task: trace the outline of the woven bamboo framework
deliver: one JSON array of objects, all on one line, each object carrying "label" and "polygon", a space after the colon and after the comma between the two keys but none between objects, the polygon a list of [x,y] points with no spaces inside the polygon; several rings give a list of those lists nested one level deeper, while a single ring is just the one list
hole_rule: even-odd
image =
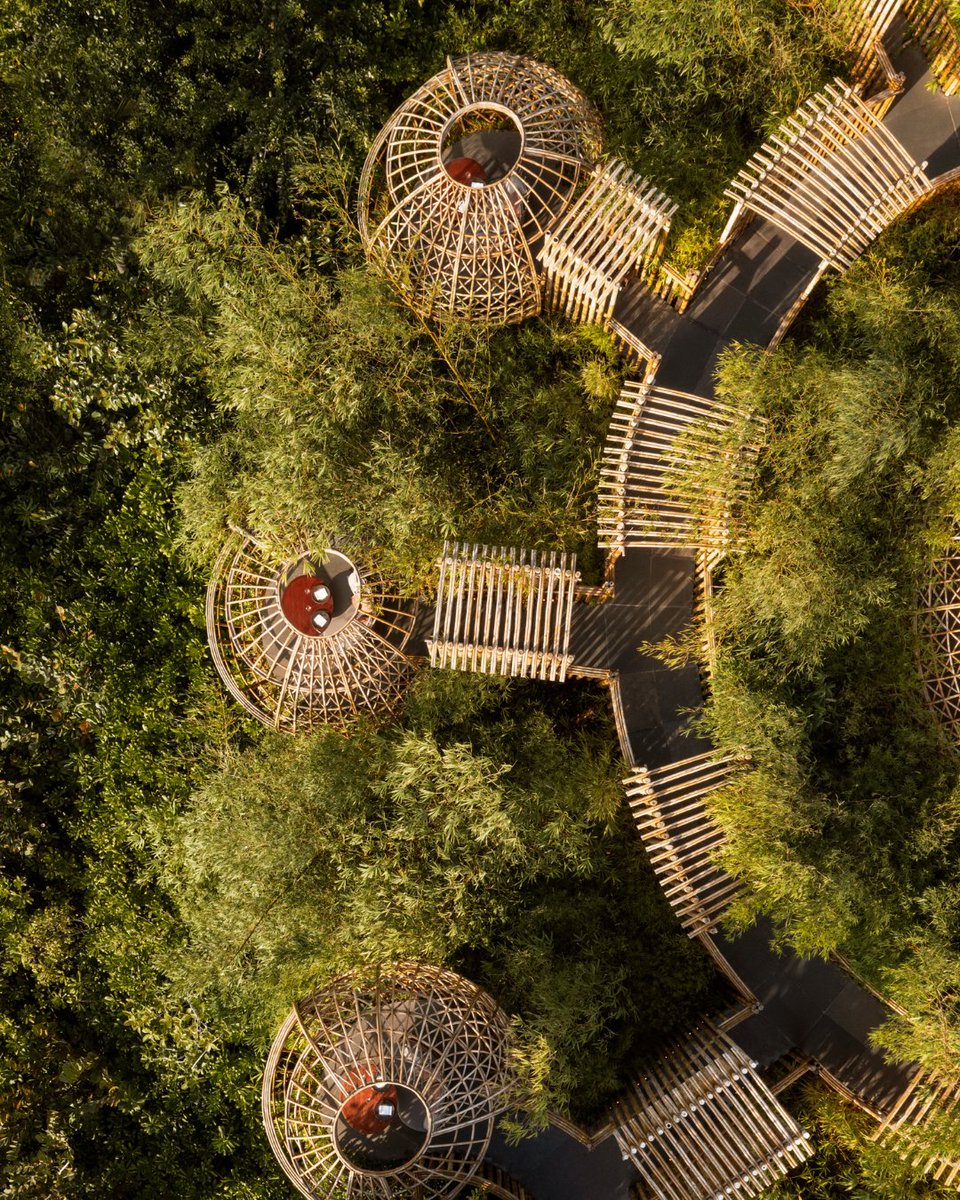
[{"label": "woven bamboo framework", "polygon": [[446,542],[438,563],[439,577],[433,636],[427,641],[431,666],[527,678],[562,681],[572,660],[569,647],[575,589],[579,578],[575,555],[555,552],[541,552]]},{"label": "woven bamboo framework", "polygon": [[[413,667],[402,651],[413,626],[416,605],[400,599],[396,590],[370,568],[357,566],[335,551],[315,551],[300,543],[270,550],[249,537],[226,544],[207,590],[206,619],[208,640],[216,669],[231,693],[249,713],[271,728],[290,733],[308,732],[322,723],[342,723],[359,714],[383,714],[401,700]],[[326,633],[305,631],[290,620],[289,590],[320,578],[330,582],[337,610]]]},{"label": "woven bamboo framework", "polygon": [[600,547],[617,552],[633,547],[659,547],[664,545],[724,548],[735,538],[735,510],[750,494],[763,422],[747,413],[711,399],[655,386],[650,380],[628,381],[621,392],[607,435],[601,468],[599,534]]},{"label": "woven bamboo framework", "polygon": [[908,22],[930,65],[931,71],[946,96],[954,96],[960,89],[960,42],[954,22],[943,5],[936,0],[905,0],[904,11]]},{"label": "woven bamboo framework", "polygon": [[706,808],[705,798],[728,783],[734,756],[719,756],[709,752],[653,770],[637,766],[624,782],[631,813],[661,887],[690,938],[714,929],[740,888],[738,882],[717,866],[716,855],[727,839]]},{"label": "woven bamboo framework", "polygon": [[778,1101],[751,1061],[728,1036],[706,1021],[687,1038],[671,1047],[635,1082],[613,1111],[616,1127],[614,1135],[624,1155],[632,1161],[657,1200],[714,1200],[727,1196],[748,1197],[759,1195],[812,1154],[810,1139]]},{"label": "woven bamboo framework", "polygon": [[268,1140],[284,1171],[303,1196],[318,1200],[346,1195],[361,1200],[426,1200],[456,1194],[478,1169],[486,1153],[497,1114],[505,1109],[511,1082],[507,1018],[488,994],[457,974],[422,964],[400,963],[376,972],[344,976],[296,1004],[271,1045],[263,1080],[262,1109]]},{"label": "woven bamboo framework", "polygon": [[873,240],[926,193],[931,185],[922,166],[916,164],[901,144],[848,86],[839,81],[805,102],[758,151],[725,192],[736,203],[727,228],[736,223],[743,208],[756,213],[800,241],[832,267],[845,271]]},{"label": "woven bamboo framework", "polygon": [[873,1139],[887,1143],[915,1168],[929,1175],[942,1184],[960,1190],[960,1162],[950,1147],[960,1145],[960,1079],[946,1082],[922,1070],[912,1080],[883,1122]]},{"label": "woven bamboo framework", "polygon": [[661,257],[676,205],[655,187],[615,159],[595,169],[586,188],[560,221],[546,235],[541,257],[545,301],[574,320],[609,325],[623,281],[632,273],[647,275]]},{"label": "woven bamboo framework", "polygon": [[567,209],[582,176],[591,166],[600,148],[600,121],[586,98],[565,78],[547,66],[519,56],[490,52],[456,57],[395,111],[370,150],[360,180],[360,227],[369,261],[391,280],[412,307],[424,316],[469,318],[495,323],[516,322],[541,311],[541,291],[537,259],[547,228]]},{"label": "woven bamboo framework", "polygon": [[917,618],[917,627],[920,643],[920,668],[928,700],[939,722],[954,741],[960,744],[960,529],[953,535],[949,548],[933,560],[921,595]]}]

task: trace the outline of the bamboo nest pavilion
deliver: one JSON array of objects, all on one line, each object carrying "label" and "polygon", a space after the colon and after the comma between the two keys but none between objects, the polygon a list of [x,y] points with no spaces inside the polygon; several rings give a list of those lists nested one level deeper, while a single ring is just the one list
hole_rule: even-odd
[{"label": "bamboo nest pavilion", "polygon": [[359,1200],[427,1200],[457,1194],[476,1173],[486,1153],[497,1115],[504,1110],[513,1078],[508,1060],[508,1020],[485,991],[452,972],[423,964],[403,963],[365,973],[342,977],[297,1003],[277,1034],[267,1059],[262,1092],[263,1117],[270,1145],[289,1179],[310,1200],[347,1195]]},{"label": "bamboo nest pavilion", "polygon": [[362,171],[359,193],[360,230],[368,259],[421,317],[472,319],[494,324],[513,323],[538,314],[545,301],[576,319],[607,321],[620,285],[632,269],[651,269],[659,259],[675,207],[655,188],[618,162],[597,164],[601,143],[600,120],[587,98],[558,71],[528,58],[495,51],[457,57],[397,109],[373,144]]},{"label": "bamboo nest pavilion", "polygon": [[954,743],[960,744],[960,527],[954,533],[948,547],[934,558],[921,593],[917,615],[920,667],[928,701],[941,727]]},{"label": "bamboo nest pavilion", "polygon": [[282,548],[269,547],[249,535],[229,542],[221,554],[208,587],[206,609],[207,634],[215,666],[229,691],[249,713],[268,726],[287,733],[307,732],[323,723],[339,724],[358,714],[378,715],[390,711],[403,696],[413,666],[403,652],[413,626],[416,604],[399,598],[398,591],[371,569],[332,549],[317,550],[298,542]]}]

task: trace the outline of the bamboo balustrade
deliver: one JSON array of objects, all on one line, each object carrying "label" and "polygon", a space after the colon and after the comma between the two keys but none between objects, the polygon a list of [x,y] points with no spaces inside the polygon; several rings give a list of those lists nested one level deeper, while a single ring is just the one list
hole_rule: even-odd
[{"label": "bamboo balustrade", "polygon": [[760,1195],[812,1154],[811,1140],[779,1102],[759,1073],[757,1067],[728,1036],[706,1021],[684,1041],[676,1043],[638,1079],[612,1111],[616,1126],[614,1135],[625,1157],[632,1161],[650,1192],[660,1200],[713,1200],[727,1196],[750,1197]]},{"label": "bamboo balustrade", "polygon": [[547,230],[570,206],[582,176],[589,171],[600,148],[600,122],[593,108],[581,92],[555,70],[525,57],[486,51],[448,60],[446,69],[432,78],[396,110],[373,144],[362,171],[359,192],[360,229],[368,261],[392,282],[410,306],[424,317],[474,319],[494,324],[520,321],[541,311],[541,290],[536,252]]},{"label": "bamboo balustrade", "polygon": [[904,11],[909,25],[930,65],[931,71],[945,95],[954,96],[960,89],[960,41],[954,22],[943,5],[935,0],[905,0]]},{"label": "bamboo balustrade", "polygon": [[305,569],[308,560],[322,561],[325,553],[314,554],[301,543],[271,553],[249,537],[241,542],[228,542],[220,556],[207,591],[206,608],[207,635],[214,665],[231,694],[250,714],[269,727],[288,733],[308,732],[322,724],[342,724],[359,715],[382,715],[390,712],[403,697],[413,667],[402,651],[412,629],[416,606],[400,600],[395,589],[369,568],[355,567],[359,589],[351,616],[337,628],[319,636],[302,633],[287,620],[280,604],[284,583]]},{"label": "bamboo balustrade", "polygon": [[645,345],[634,331],[611,316],[605,326],[619,344],[622,356],[627,364],[645,377],[654,375],[661,359],[660,355]]},{"label": "bamboo balustrade", "polygon": [[574,320],[605,325],[609,324],[621,286],[629,274],[650,275],[661,257],[676,205],[648,182],[615,159],[595,169],[584,192],[546,234],[541,255],[545,301]]},{"label": "bamboo balustrade", "polygon": [[[654,386],[651,380],[627,382],[621,393],[607,435],[601,467],[599,537],[601,547],[617,554],[631,547],[678,546],[724,548],[734,540],[733,522],[736,508],[750,493],[759,445],[756,436],[741,439],[737,445],[721,446],[722,438],[738,425],[751,435],[760,433],[762,422],[741,411],[711,399]],[[720,479],[712,486],[687,475],[700,464],[705,471],[720,468]]]},{"label": "bamboo balustrade", "polygon": [[[497,1115],[506,1108],[514,1081],[509,1062],[509,1022],[490,996],[461,976],[425,964],[403,963],[342,977],[297,1003],[279,1030],[269,1052],[262,1084],[262,1115],[269,1143],[289,1180],[310,1200],[350,1196],[358,1200],[384,1200],[384,1196],[413,1196],[426,1200],[456,1195],[474,1177],[486,1153]],[[384,1121],[375,1116],[371,1138],[362,1137],[375,1099],[374,1089],[386,1088],[395,1109]],[[358,1152],[375,1157],[391,1130],[396,1138],[389,1154],[380,1149],[382,1161],[358,1163]],[[522,1200],[522,1191],[506,1191],[495,1178],[488,1181],[492,1194]]]},{"label": "bamboo balustrade", "polygon": [[951,1147],[960,1145],[960,1080],[944,1081],[927,1072],[920,1071],[913,1078],[873,1137],[897,1150],[911,1165],[946,1186],[960,1190],[960,1163]]},{"label": "bamboo balustrade", "polygon": [[902,6],[902,0],[834,0],[828,7],[845,42],[850,61],[850,77],[858,84],[868,90],[884,81],[887,85],[903,84],[902,77],[895,73],[883,47],[883,39],[889,34]]},{"label": "bamboo balustrade", "polygon": [[727,784],[735,757],[708,752],[654,770],[636,766],[624,783],[632,816],[661,887],[689,938],[714,930],[739,890],[739,884],[716,864],[716,855],[727,839],[708,811],[704,799]]},{"label": "bamboo balustrade", "polygon": [[954,742],[960,743],[960,531],[954,533],[948,550],[934,558],[924,587],[917,616],[917,630],[919,638],[919,662],[928,702],[942,726]]},{"label": "bamboo balustrade", "polygon": [[534,1200],[519,1182],[491,1163],[484,1161],[471,1181],[472,1188],[485,1195],[493,1196],[500,1200]]},{"label": "bamboo balustrade", "polygon": [[726,551],[703,549],[697,552],[696,567],[696,585],[693,617],[701,629],[700,650],[704,681],[707,687],[715,674],[717,647],[713,618],[714,583],[716,573],[726,558]]},{"label": "bamboo balustrade", "polygon": [[871,242],[931,188],[923,165],[916,165],[904,148],[848,86],[838,81],[807,101],[767,140],[725,192],[735,203],[728,226],[737,221],[743,208],[760,215],[807,246],[825,263],[843,272]]},{"label": "bamboo balustrade", "polygon": [[574,599],[579,578],[575,555],[446,543],[438,563],[439,573],[433,637],[427,640],[431,666],[499,675],[563,681],[572,660],[569,648]]}]

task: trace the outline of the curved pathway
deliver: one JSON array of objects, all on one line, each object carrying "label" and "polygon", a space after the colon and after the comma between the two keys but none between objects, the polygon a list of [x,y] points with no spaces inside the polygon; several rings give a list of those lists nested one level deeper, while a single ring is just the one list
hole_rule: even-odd
[{"label": "curved pathway", "polygon": [[[658,768],[710,748],[689,734],[685,714],[702,704],[697,668],[671,669],[636,652],[640,642],[656,642],[683,629],[692,620],[694,603],[694,556],[691,551],[628,549],[615,566],[613,597],[604,604],[576,607],[570,647],[577,666],[610,677],[625,759],[630,763]],[[713,934],[711,943],[744,987],[746,1001],[756,1000],[758,1010],[729,1034],[762,1067],[793,1053],[813,1061],[830,1080],[880,1117],[889,1111],[913,1074],[909,1067],[888,1062],[869,1045],[869,1033],[888,1015],[885,1006],[834,963],[774,951],[771,926],[761,923],[735,939]],[[819,262],[813,253],[765,221],[755,219],[729,248],[704,281],[683,316],[639,287],[624,289],[615,318],[661,357],[656,385],[712,397],[717,356],[732,341],[767,345],[815,272]],[[515,1178],[537,1200],[622,1200],[641,1179],[630,1162],[624,1162],[612,1137],[601,1138],[591,1149],[555,1126],[514,1148],[497,1139],[489,1158]],[[932,177],[960,166],[960,99],[948,100],[927,90],[930,76],[920,51],[908,46],[895,65],[907,75],[907,89],[895,102],[884,122]]]}]

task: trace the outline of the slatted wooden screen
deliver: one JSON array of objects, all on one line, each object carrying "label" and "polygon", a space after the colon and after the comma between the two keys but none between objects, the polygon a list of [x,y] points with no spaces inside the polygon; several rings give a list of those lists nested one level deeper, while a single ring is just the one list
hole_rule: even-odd
[{"label": "slatted wooden screen", "polygon": [[646,274],[661,255],[676,205],[655,187],[615,159],[595,169],[587,187],[555,227],[547,232],[540,258],[543,275],[544,302],[577,321],[605,324],[611,319],[621,285],[630,273]]},{"label": "slatted wooden screen", "polygon": [[960,744],[960,531],[953,536],[951,547],[932,562],[921,597],[917,619],[920,667],[928,700],[937,718],[951,737]]},{"label": "slatted wooden screen", "polygon": [[[609,428],[601,467],[599,535],[600,547],[618,552],[631,547],[659,547],[664,545],[723,548],[733,540],[733,520],[736,508],[750,492],[763,422],[713,399],[657,387],[647,381],[628,381],[622,391]],[[724,435],[738,425],[750,435],[737,446],[720,446]],[[696,481],[696,468],[702,465],[705,484],[701,487]]]},{"label": "slatted wooden screen", "polygon": [[572,660],[569,647],[574,595],[579,576],[575,555],[447,543],[438,562],[439,576],[433,637],[427,640],[431,666],[493,674],[562,681]]},{"label": "slatted wooden screen", "polygon": [[931,71],[946,96],[954,96],[960,89],[960,41],[955,24],[942,4],[928,0],[905,0],[904,10],[909,26],[916,37],[930,65]]},{"label": "slatted wooden screen", "polygon": [[757,152],[725,192],[736,203],[728,227],[737,220],[742,209],[750,210],[787,232],[836,269],[845,270],[877,235],[928,191],[931,182],[899,142],[848,86],[839,81],[805,102]]},{"label": "slatted wooden screen", "polygon": [[858,84],[869,87],[880,83],[885,73],[876,52],[876,47],[888,33],[902,6],[902,0],[833,0],[825,6],[831,12],[844,39],[850,60],[850,76]]},{"label": "slatted wooden screen", "polygon": [[707,1021],[682,1042],[675,1044],[632,1085],[626,1097],[614,1107],[615,1137],[624,1155],[632,1161],[657,1200],[718,1200],[729,1196],[746,1197],[758,1196],[813,1153],[809,1137],[782,1106],[757,1071],[757,1067],[731,1039]]},{"label": "slatted wooden screen", "polygon": [[715,575],[721,568],[727,554],[720,550],[703,549],[697,553],[696,570],[696,585],[694,607],[694,618],[698,623],[702,633],[701,642],[702,668],[707,680],[711,680],[715,672],[717,647],[713,616],[714,585]]},{"label": "slatted wooden screen", "polygon": [[945,1082],[922,1070],[912,1080],[873,1138],[888,1143],[916,1168],[928,1174],[941,1183],[960,1190],[960,1161],[942,1152],[943,1141],[960,1144],[960,1080]]},{"label": "slatted wooden screen", "polygon": [[707,752],[655,770],[637,766],[624,782],[632,815],[658,880],[688,936],[693,937],[715,928],[738,890],[738,882],[717,866],[714,857],[727,838],[706,809],[704,798],[727,783],[734,758]]}]

